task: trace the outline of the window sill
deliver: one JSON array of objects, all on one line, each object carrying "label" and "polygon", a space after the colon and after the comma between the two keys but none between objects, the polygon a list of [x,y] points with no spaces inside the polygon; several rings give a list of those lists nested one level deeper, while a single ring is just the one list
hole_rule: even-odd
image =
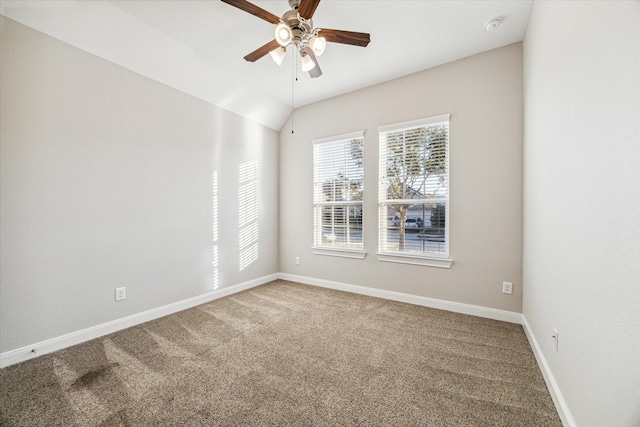
[{"label": "window sill", "polygon": [[416,256],[401,254],[378,253],[378,260],[384,262],[390,262],[415,265],[425,266],[450,269],[453,262],[453,259],[430,257]]},{"label": "window sill", "polygon": [[318,255],[340,257],[356,259],[364,259],[366,255],[366,252],[357,250],[339,249],[329,248],[325,248],[313,247],[312,250],[313,254]]}]

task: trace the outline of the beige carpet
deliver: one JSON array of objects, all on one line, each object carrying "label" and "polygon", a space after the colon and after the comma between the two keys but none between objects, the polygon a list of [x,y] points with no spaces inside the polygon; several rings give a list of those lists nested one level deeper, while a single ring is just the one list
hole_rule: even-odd
[{"label": "beige carpet", "polygon": [[522,326],[283,281],[277,281],[1,370],[0,371],[0,424],[6,426],[193,426],[238,425],[253,426],[279,425],[482,426],[561,426]]}]

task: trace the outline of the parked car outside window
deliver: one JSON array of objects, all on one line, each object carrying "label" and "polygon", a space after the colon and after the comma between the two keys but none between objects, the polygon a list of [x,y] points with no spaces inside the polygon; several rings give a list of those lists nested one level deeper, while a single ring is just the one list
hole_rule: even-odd
[{"label": "parked car outside window", "polygon": [[417,218],[413,217],[411,218],[407,218],[405,221],[405,229],[417,229],[422,228],[423,224],[423,220],[419,217]]}]

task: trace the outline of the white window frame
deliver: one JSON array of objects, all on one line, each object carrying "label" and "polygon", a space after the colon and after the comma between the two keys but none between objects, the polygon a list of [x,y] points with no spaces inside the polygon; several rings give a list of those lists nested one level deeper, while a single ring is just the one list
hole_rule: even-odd
[{"label": "white window frame", "polygon": [[[450,114],[444,114],[423,119],[412,121],[381,126],[378,128],[379,138],[379,175],[378,244],[378,261],[446,268],[450,268],[453,262],[450,258],[450,194],[449,189],[450,173],[449,164],[450,142],[450,132],[449,128]],[[429,126],[447,122],[446,162],[445,197],[429,198],[430,197],[403,199],[389,199],[387,195],[388,182],[386,178],[387,168],[386,135],[389,133]],[[432,253],[407,250],[390,250],[387,243],[388,211],[389,206],[397,203],[414,205],[425,204],[445,204],[445,234],[444,249],[442,253]]]},{"label": "white window frame", "polygon": [[[314,204],[313,208],[314,222],[313,236],[314,240],[312,250],[314,254],[339,257],[359,259],[364,259],[366,255],[364,248],[364,227],[365,223],[364,208],[364,131],[357,131],[350,133],[318,139],[314,139],[312,142],[314,148],[313,161],[313,192]],[[317,148],[323,144],[343,142],[348,143],[354,139],[360,139],[362,142],[363,158],[362,174],[363,186],[363,195],[362,200],[358,200],[330,201],[320,200],[318,186],[323,184],[323,180],[319,177],[323,174],[321,170],[322,165],[317,158],[318,152]],[[322,213],[318,214],[318,209],[329,206],[338,206],[362,206],[362,243],[357,247],[344,247],[322,244]]]}]

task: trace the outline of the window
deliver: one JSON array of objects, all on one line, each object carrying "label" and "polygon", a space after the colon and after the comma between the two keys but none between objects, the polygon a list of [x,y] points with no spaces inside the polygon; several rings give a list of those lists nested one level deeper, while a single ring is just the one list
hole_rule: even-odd
[{"label": "window", "polygon": [[449,114],[416,121],[381,127],[379,133],[379,260],[429,265],[448,268],[451,264],[449,259],[449,195],[448,162]]},{"label": "window", "polygon": [[355,251],[363,254],[363,148],[364,144],[363,131],[314,141],[314,253],[327,255],[344,256],[363,258],[364,256],[354,255]]}]

